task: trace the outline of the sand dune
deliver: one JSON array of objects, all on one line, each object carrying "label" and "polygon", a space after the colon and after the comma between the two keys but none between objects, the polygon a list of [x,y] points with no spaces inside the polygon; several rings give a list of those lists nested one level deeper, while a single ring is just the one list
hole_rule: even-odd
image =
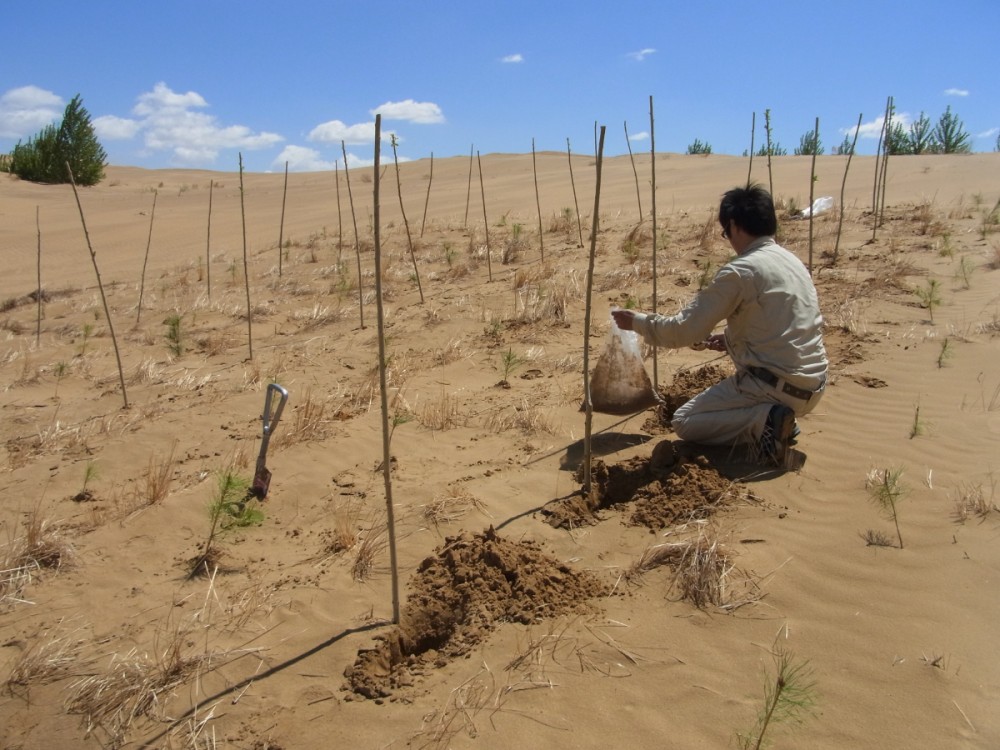
[{"label": "sand dune", "polygon": [[[588,515],[563,508],[580,488],[584,306],[595,184],[594,157],[573,157],[580,226],[565,154],[538,154],[538,199],[530,154],[484,155],[482,188],[466,157],[441,160],[419,161],[400,165],[405,223],[391,163],[382,175],[379,205],[401,624],[393,627],[379,395],[373,240],[374,170],[345,173],[290,174],[282,226],[283,174],[245,174],[242,207],[239,174],[116,167],[79,197],[119,343],[126,394],[72,189],[0,180],[3,424],[0,519],[5,535],[0,623],[0,744],[4,747],[513,747],[729,747],[753,729],[783,652],[814,704],[800,724],[780,723],[767,730],[774,747],[994,748],[1000,744],[1000,663],[993,654],[1000,613],[997,476],[1000,441],[1000,239],[996,155],[905,157],[890,160],[884,225],[872,235],[873,158],[856,158],[848,175],[837,258],[838,209],[816,217],[811,260],[827,323],[832,385],[819,410],[802,421],[797,471],[763,472],[741,453],[679,445],[653,409],[631,416],[594,415],[596,464],[625,492]],[[657,307],[676,310],[727,257],[713,217],[720,193],[748,178],[746,158],[657,155]],[[637,154],[638,190],[628,157],[606,160],[601,187],[590,350],[592,363],[605,343],[610,305],[652,305],[650,158]],[[291,395],[267,456],[273,479],[260,524],[231,528],[216,540],[211,570],[188,576],[208,537],[220,473],[253,476],[266,384],[278,381]],[[809,159],[782,156],[769,177],[782,206],[782,242],[808,263],[810,224],[786,215],[809,204]],[[668,398],[726,367],[713,353],[663,350],[645,366]],[[683,597],[681,552],[705,548],[715,552],[724,572],[702,602]],[[846,157],[819,157],[815,195],[840,196]],[[888,472],[901,492],[896,525],[872,498]],[[244,218],[252,318],[248,327],[243,245]],[[755,158],[752,178],[768,185],[767,164]],[[44,307],[38,318],[39,247]]]}]

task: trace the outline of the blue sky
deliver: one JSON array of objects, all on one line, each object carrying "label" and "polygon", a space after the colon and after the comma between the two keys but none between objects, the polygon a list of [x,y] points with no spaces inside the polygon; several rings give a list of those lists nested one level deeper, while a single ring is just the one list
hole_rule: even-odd
[{"label": "blue sky", "polygon": [[742,154],[749,146],[751,119],[757,113],[757,145],[763,141],[763,110],[770,109],[775,140],[790,153],[820,117],[820,138],[828,153],[864,117],[858,152],[874,154],[887,96],[892,95],[904,125],[924,112],[934,123],[949,105],[972,137],[973,151],[995,151],[1000,125],[1000,77],[996,73],[1000,4],[997,0],[850,0],[810,3],[799,0],[676,0],[562,3],[545,0],[300,1],[216,0],[101,0],[18,4],[6,6],[0,85],[0,153],[60,118],[66,103],[80,93],[112,164],[154,168],[185,167],[235,171],[241,152],[248,171],[333,169],[345,140],[351,166],[372,163],[375,112],[382,113],[382,134],[396,133],[400,159],[508,152],[554,151],[594,152],[594,123],[607,126],[605,153],[626,154],[625,122],[635,151],[649,152],[649,96],[654,100],[657,152],[682,152],[697,138],[717,153]]}]

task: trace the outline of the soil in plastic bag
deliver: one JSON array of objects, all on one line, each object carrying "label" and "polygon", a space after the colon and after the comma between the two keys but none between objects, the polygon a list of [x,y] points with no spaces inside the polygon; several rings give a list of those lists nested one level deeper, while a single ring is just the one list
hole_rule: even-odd
[{"label": "soil in plastic bag", "polygon": [[613,322],[606,345],[592,373],[590,385],[592,407],[595,412],[617,415],[632,414],[661,403],[655,392],[642,360],[638,333],[631,331],[622,331]]}]

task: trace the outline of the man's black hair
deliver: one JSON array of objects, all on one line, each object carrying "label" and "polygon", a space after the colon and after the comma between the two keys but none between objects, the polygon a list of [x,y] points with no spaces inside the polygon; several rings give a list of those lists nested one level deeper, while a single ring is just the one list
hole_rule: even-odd
[{"label": "man's black hair", "polygon": [[777,219],[771,195],[761,185],[751,184],[745,188],[739,187],[727,191],[722,197],[719,210],[719,221],[723,229],[728,229],[731,222],[734,222],[753,237],[774,236],[777,230]]}]

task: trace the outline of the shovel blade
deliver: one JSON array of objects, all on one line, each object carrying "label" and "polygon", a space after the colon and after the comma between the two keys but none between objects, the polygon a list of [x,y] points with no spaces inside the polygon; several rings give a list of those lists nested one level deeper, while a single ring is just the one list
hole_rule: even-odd
[{"label": "shovel blade", "polygon": [[261,468],[256,471],[251,489],[251,494],[261,500],[265,499],[268,492],[272,474],[267,468]]}]

